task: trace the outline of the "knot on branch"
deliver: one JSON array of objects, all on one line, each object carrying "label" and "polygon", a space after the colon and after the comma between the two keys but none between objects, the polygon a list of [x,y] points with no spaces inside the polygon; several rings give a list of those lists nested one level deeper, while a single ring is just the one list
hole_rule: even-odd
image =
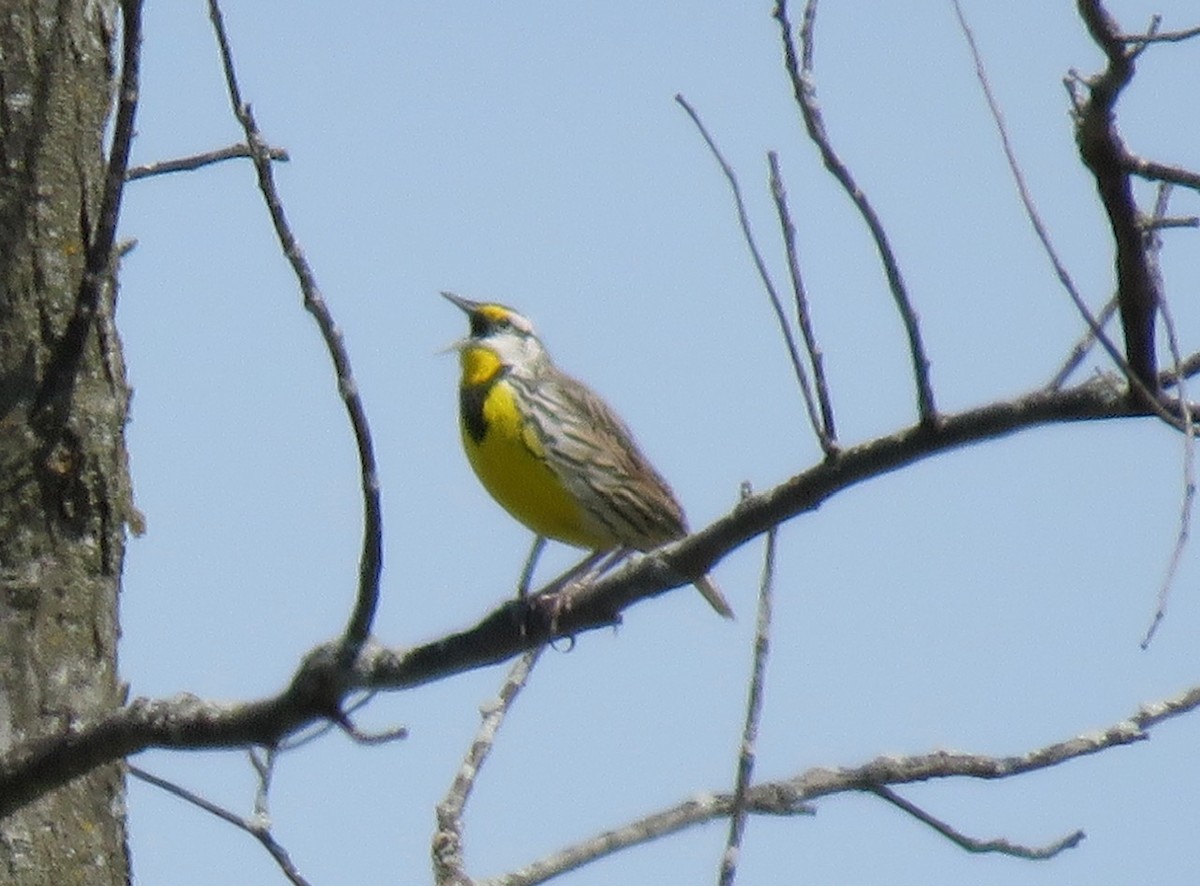
[{"label": "knot on branch", "polygon": [[343,667],[339,660],[340,645],[336,643],[325,643],[312,650],[302,661],[285,695],[289,704],[299,711],[305,711],[338,722],[343,721],[342,702],[352,687],[349,669]]}]

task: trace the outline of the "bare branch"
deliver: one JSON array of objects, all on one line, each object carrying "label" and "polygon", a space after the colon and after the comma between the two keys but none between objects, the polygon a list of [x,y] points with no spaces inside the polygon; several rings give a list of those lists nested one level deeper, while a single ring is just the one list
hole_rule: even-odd
[{"label": "bare branch", "polygon": [[433,839],[432,852],[436,883],[457,886],[471,882],[463,867],[462,814],[481,767],[489,755],[498,731],[508,711],[524,686],[541,652],[539,648],[528,652],[517,661],[510,671],[497,698],[484,710],[480,728],[446,795],[437,807],[438,830]]},{"label": "bare branch", "polygon": [[[186,695],[165,699],[136,699],[125,707],[91,721],[73,723],[62,731],[30,739],[0,754],[0,817],[95,767],[152,747],[185,749],[271,746],[318,721],[338,721],[346,695],[361,689],[404,689],[501,662],[558,637],[569,637],[619,622],[623,608],[682,586],[682,576],[706,573],[729,552],[786,520],[812,510],[841,491],[946,451],[1048,424],[1150,415],[1111,377],[1099,377],[1064,391],[1036,391],[1019,398],[945,416],[932,429],[919,425],[843,450],[835,460],[821,463],[764,492],[743,499],[729,514],[689,537],[636,558],[606,576],[551,595],[535,594],[523,601],[507,600],[473,627],[409,649],[389,649],[368,641],[349,672],[339,664],[340,643],[316,648],[305,657],[287,689],[274,697],[238,703],[217,703]],[[1199,352],[1184,359],[1181,374],[1188,378],[1200,371]]]},{"label": "bare branch", "polygon": [[1118,41],[1129,44],[1140,45],[1156,43],[1182,42],[1200,36],[1200,25],[1189,29],[1170,31],[1163,31],[1155,30],[1146,34],[1115,34],[1114,38]]},{"label": "bare branch", "polygon": [[237,80],[233,59],[218,0],[209,0],[209,11],[218,43],[233,112],[242,126],[257,174],[260,188],[282,249],[293,269],[302,291],[304,306],[316,321],[334,366],[339,394],[346,409],[355,438],[359,458],[364,515],[363,545],[360,560],[358,590],[354,608],[345,630],[339,660],[343,668],[348,667],[369,635],[378,603],[380,577],[382,566],[382,512],[378,474],[369,424],[342,336],[321,293],[312,270],[290,227],[275,184],[268,149],[259,131],[249,105],[243,102]]},{"label": "bare branch", "polygon": [[1147,730],[1167,720],[1191,711],[1200,706],[1200,687],[1193,687],[1173,697],[1154,703],[1142,705],[1131,720],[1139,729]]},{"label": "bare branch", "polygon": [[1177,185],[1200,191],[1200,174],[1184,168],[1145,159],[1125,151],[1121,160],[1126,171],[1148,180]]},{"label": "bare branch", "polygon": [[1147,230],[1161,230],[1183,228],[1200,228],[1200,217],[1194,216],[1175,216],[1147,221],[1145,226]]},{"label": "bare branch", "polygon": [[[253,153],[247,144],[236,144],[224,148],[172,160],[161,161],[130,167],[126,173],[126,181],[133,181],[155,176],[185,171],[192,171],[213,164],[235,158],[252,157]],[[273,147],[265,147],[267,155],[272,161],[287,162],[290,158],[286,150]]]},{"label": "bare branch", "polygon": [[230,824],[254,837],[268,852],[276,862],[282,872],[294,886],[309,886],[309,882],[300,873],[284,847],[275,840],[265,819],[242,817],[183,787],[154,775],[131,764],[128,768],[130,775],[167,792]]},{"label": "bare branch", "polygon": [[[1037,391],[1021,398],[946,416],[933,432],[916,425],[895,434],[845,449],[834,462],[822,463],[765,492],[744,498],[732,512],[692,536],[634,559],[615,572],[567,590],[561,595],[533,595],[525,601],[509,600],[470,629],[409,650],[391,650],[373,646],[359,661],[351,681],[356,685],[395,689],[422,684],[462,670],[494,664],[558,636],[570,636],[617,622],[623,610],[638,601],[667,592],[685,581],[678,577],[708,571],[730,551],[788,519],[817,508],[830,497],[865,480],[891,472],[945,450],[1011,434],[1017,430],[1046,424],[1150,413],[1130,401],[1126,391],[1111,378],[1099,377],[1062,392]],[[1200,372],[1199,353],[1184,362],[1184,375]]]},{"label": "bare branch", "polygon": [[[513,872],[486,880],[477,881],[477,886],[534,886],[604,857],[637,845],[641,845],[696,825],[726,817],[732,813],[733,799],[731,794],[703,794],[691,798],[663,811],[646,816],[625,826],[604,832]],[[752,813],[782,816],[809,815],[814,813],[810,806],[771,794],[766,785],[752,789],[746,806]]]},{"label": "bare branch", "polygon": [[258,780],[254,806],[254,815],[259,822],[266,822],[270,821],[269,804],[270,785],[279,751],[275,748],[262,748],[250,747],[247,754]]},{"label": "bare branch", "polygon": [[1045,860],[1053,857],[1065,850],[1076,847],[1085,837],[1084,831],[1077,830],[1044,847],[1029,847],[1014,843],[1004,838],[981,840],[967,836],[899,795],[889,787],[875,786],[868,790],[945,836],[961,848],[971,853],[998,853],[1030,860]]},{"label": "bare branch", "polygon": [[747,813],[747,797],[753,773],[762,708],[767,658],[769,654],[774,584],[777,528],[773,527],[767,533],[766,538],[762,579],[760,585],[753,665],[747,704],[747,708],[733,797],[733,806],[725,851],[722,857],[718,881],[721,886],[732,886],[735,878]]},{"label": "bare branch", "polygon": [[348,737],[358,744],[367,745],[381,745],[408,738],[408,728],[403,726],[397,726],[374,732],[364,731],[347,716],[338,719],[336,723]]},{"label": "bare branch", "polygon": [[787,204],[787,196],[780,172],[777,154],[772,150],[768,155],[771,190],[784,240],[785,249],[797,312],[798,321],[813,372],[816,392],[820,407],[820,421],[818,422],[812,400],[790,332],[790,327],[783,316],[781,307],[777,306],[777,313],[785,335],[813,426],[823,450],[830,457],[838,451],[836,427],[824,367],[823,355],[815,337],[808,308],[808,302],[798,259],[795,238],[795,229]]},{"label": "bare branch", "polygon": [[917,392],[920,424],[930,425],[936,422],[937,413],[929,372],[929,366],[916,313],[913,307],[896,258],[880,219],[865,194],[834,150],[826,132],[813,80],[813,29],[816,11],[816,0],[810,0],[806,6],[800,36],[803,47],[803,70],[798,62],[785,0],[777,0],[773,15],[780,27],[784,51],[785,67],[793,86],[793,91],[809,136],[820,152],[825,167],[841,185],[856,207],[871,233],[881,260],[893,298],[907,334]]},{"label": "bare branch", "polygon": [[[1003,757],[944,751],[921,755],[879,757],[855,768],[812,768],[790,779],[761,783],[749,789],[746,808],[754,814],[784,816],[813,813],[812,800],[854,791],[879,793],[890,786],[951,778],[995,780],[1035,772],[1110,749],[1143,741],[1149,727],[1200,707],[1200,686],[1150,706],[1144,706],[1132,717],[1100,731],[1084,734],[1016,756]],[[735,803],[733,794],[703,794],[567,848],[512,873],[480,882],[477,886],[533,886],[615,852],[733,814]],[[1005,840],[976,843],[962,836],[956,843],[969,851],[1006,851],[1010,854],[1021,854],[1024,848]],[[1077,845],[1084,836],[1078,831],[1043,848],[1026,850],[1035,858]],[[958,832],[939,822],[938,830],[949,836]],[[932,826],[937,821],[930,816],[922,819]],[[914,807],[910,808],[911,814],[924,815]]]},{"label": "bare branch", "polygon": [[763,285],[767,292],[781,329],[814,432],[824,447],[824,437],[813,400],[811,390],[788,322],[780,299],[754,238],[736,175],[702,122],[697,113],[681,94],[677,94],[674,99],[687,113],[702,136],[714,157],[720,166],[733,194],[740,227]]},{"label": "bare branch", "polygon": [[1159,297],[1153,276],[1147,264],[1138,212],[1125,162],[1127,152],[1116,130],[1115,109],[1117,100],[1134,75],[1134,53],[1120,40],[1118,27],[1099,0],[1078,0],[1079,13],[1093,39],[1105,54],[1108,65],[1103,72],[1085,80],[1089,95],[1078,107],[1076,118],[1076,136],[1081,158],[1092,173],[1110,222],[1116,248],[1116,271],[1122,321],[1125,335],[1125,357],[1132,371],[1152,396],[1157,394],[1157,360],[1155,350],[1155,320]]}]

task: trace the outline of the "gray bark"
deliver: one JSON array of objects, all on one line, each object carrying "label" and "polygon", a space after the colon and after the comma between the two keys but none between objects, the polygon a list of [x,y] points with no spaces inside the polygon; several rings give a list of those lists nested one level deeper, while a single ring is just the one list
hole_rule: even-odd
[{"label": "gray bark", "polygon": [[[0,20],[0,596],[0,751],[34,737],[60,733],[121,703],[117,672],[117,599],[124,549],[124,527],[132,518],[123,434],[129,397],[118,339],[111,321],[114,284],[105,284],[98,311],[77,312],[87,248],[97,221],[104,180],[103,136],[113,97],[115,3],[110,0],[29,0],[6,5]],[[115,764],[100,768],[45,795],[0,821],[0,884],[113,884],[129,882],[122,768]]]}]

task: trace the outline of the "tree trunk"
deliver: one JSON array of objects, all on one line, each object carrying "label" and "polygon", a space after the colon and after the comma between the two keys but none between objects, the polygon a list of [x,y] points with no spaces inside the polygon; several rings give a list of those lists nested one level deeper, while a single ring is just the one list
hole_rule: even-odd
[{"label": "tree trunk", "polygon": [[[124,550],[124,524],[132,515],[123,434],[129,396],[118,341],[111,321],[115,284],[104,284],[98,311],[77,311],[87,249],[95,228],[104,181],[103,137],[113,95],[114,0],[28,0],[6,4],[0,20],[0,559],[0,751],[29,738],[63,731],[121,702],[116,670],[117,596]],[[0,884],[113,884],[129,882],[122,768],[107,766],[44,796],[0,822]]]}]

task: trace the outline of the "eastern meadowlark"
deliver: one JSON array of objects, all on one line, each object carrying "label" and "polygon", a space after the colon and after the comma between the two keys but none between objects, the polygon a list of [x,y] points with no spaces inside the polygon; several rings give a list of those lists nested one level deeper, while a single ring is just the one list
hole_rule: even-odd
[{"label": "eastern meadowlark", "polygon": [[[499,504],[536,534],[598,553],[628,549],[647,551],[688,534],[685,517],[669,486],[641,453],[626,425],[595,392],[555,367],[528,318],[501,304],[475,302],[445,291],[441,294],[468,315],[470,335],[453,346],[461,354],[460,417],[463,446],[469,461],[484,487]],[[732,610],[718,588],[706,575],[693,582],[709,604],[723,616],[732,617]]]}]

